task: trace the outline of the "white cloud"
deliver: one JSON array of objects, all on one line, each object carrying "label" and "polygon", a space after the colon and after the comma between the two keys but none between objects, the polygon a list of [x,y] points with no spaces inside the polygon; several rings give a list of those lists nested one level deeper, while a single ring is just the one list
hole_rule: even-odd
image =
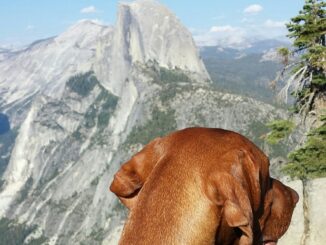
[{"label": "white cloud", "polygon": [[245,8],[243,12],[246,14],[256,14],[262,11],[263,9],[264,8],[260,5],[258,4],[254,4],[252,5],[251,5]]},{"label": "white cloud", "polygon": [[264,22],[264,26],[265,26],[269,28],[285,28],[286,21],[274,21],[269,19]]},{"label": "white cloud", "polygon": [[195,40],[198,46],[214,46],[216,45],[225,48],[235,48],[239,49],[243,48],[248,47],[249,43],[247,38],[247,34],[245,30],[243,28],[230,26],[231,25],[226,25],[224,26],[213,26],[209,29],[211,30],[201,32],[193,33],[194,37]]},{"label": "white cloud", "polygon": [[244,24],[246,25],[240,26],[225,25],[221,26],[213,26],[206,30],[192,30],[193,37],[198,46],[218,46],[224,48],[230,48],[241,49],[245,48],[250,47],[250,43],[256,40],[271,39],[284,39],[287,32],[284,21],[277,21],[267,20],[259,24],[249,23]]},{"label": "white cloud", "polygon": [[233,27],[229,25],[224,25],[226,26],[212,26],[210,30],[210,32],[231,32],[236,31],[236,28]]},{"label": "white cloud", "polygon": [[97,9],[93,6],[90,6],[86,7],[80,10],[80,13],[87,14],[92,13],[96,13],[97,11]]}]

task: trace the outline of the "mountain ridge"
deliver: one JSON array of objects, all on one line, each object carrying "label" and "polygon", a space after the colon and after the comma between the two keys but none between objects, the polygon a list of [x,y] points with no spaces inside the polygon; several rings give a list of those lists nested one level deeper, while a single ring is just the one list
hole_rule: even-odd
[{"label": "mountain ridge", "polygon": [[[0,197],[0,215],[27,225],[37,225],[37,232],[46,237],[51,244],[99,244],[113,233],[121,224],[125,217],[124,209],[113,194],[107,191],[113,175],[122,163],[151,139],[176,129],[193,126],[222,127],[240,132],[257,141],[260,146],[265,147],[261,136],[266,133],[265,121],[286,117],[286,112],[267,104],[247,97],[223,93],[214,88],[190,33],[171,12],[154,1],[147,1],[143,7],[143,0],[120,5],[115,28],[99,26],[95,23],[81,22],[57,37],[34,44],[31,48],[5,61],[0,62],[0,83],[1,93],[0,108],[9,118],[11,128],[18,133],[3,154],[9,154],[6,171],[1,178]],[[272,153],[278,154],[279,149],[266,149]],[[157,28],[154,24],[162,24],[162,28]],[[143,18],[143,11],[150,13]],[[295,145],[295,138],[288,145]],[[84,24],[92,30],[82,28]],[[148,22],[148,18],[156,21]]]},{"label": "mountain ridge", "polygon": [[[180,23],[172,13],[166,11],[165,7],[159,7],[156,13],[157,23],[166,22],[167,27],[159,31],[162,38],[167,35],[172,46],[153,40],[145,45],[138,29],[142,28],[142,35],[151,35],[152,27],[136,14],[145,10],[138,4],[120,5],[117,24],[112,28],[85,21],[78,23],[56,37],[34,43],[24,50],[0,62],[1,109],[9,118],[12,129],[18,131],[15,140],[10,143],[3,154],[11,156],[6,161],[7,167],[1,178],[0,207],[1,215],[13,220],[18,218],[19,222],[28,226],[37,225],[39,231],[52,243],[77,243],[83,241],[87,243],[99,243],[122,220],[123,214],[116,210],[119,206],[112,193],[108,193],[107,186],[119,164],[128,155],[122,145],[134,126],[142,117],[144,121],[151,117],[145,110],[150,108],[152,102],[147,100],[155,93],[159,93],[160,85],[152,83],[152,77],[145,72],[147,64],[159,64],[166,69],[165,74],[170,75],[168,68],[175,70],[173,77],[189,77],[187,81],[197,83],[206,83],[209,77],[189,33]],[[176,47],[187,46],[184,58],[176,59],[173,54]],[[144,8],[153,7],[153,2],[147,0]],[[178,30],[188,35],[179,37]],[[130,37],[120,44],[120,38]],[[172,32],[169,25],[170,20],[174,27]],[[0,136],[0,144],[6,139]],[[128,23],[125,18],[132,17]],[[161,50],[159,55],[155,50]],[[178,55],[183,52],[178,49]],[[144,44],[145,49],[139,48]]]}]

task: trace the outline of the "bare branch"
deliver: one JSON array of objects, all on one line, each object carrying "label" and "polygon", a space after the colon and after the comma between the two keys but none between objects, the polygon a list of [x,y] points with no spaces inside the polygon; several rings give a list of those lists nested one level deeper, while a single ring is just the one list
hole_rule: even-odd
[{"label": "bare branch", "polygon": [[[285,101],[286,104],[288,101],[288,95],[290,87],[294,85],[295,88],[299,87],[302,81],[302,79],[308,67],[309,66],[305,66],[300,69],[293,75],[288,79],[287,83],[284,87],[279,93],[277,97],[280,101]],[[296,78],[299,77],[299,79]]]},{"label": "bare branch", "polygon": [[[304,113],[303,122],[304,124],[306,119],[306,118],[308,114],[311,109],[314,102],[315,94],[316,96],[316,92],[315,90],[310,94],[309,98],[308,103],[304,104],[306,105],[302,107],[299,113],[301,114],[302,112]],[[305,110],[301,110],[304,108],[305,108]]]}]

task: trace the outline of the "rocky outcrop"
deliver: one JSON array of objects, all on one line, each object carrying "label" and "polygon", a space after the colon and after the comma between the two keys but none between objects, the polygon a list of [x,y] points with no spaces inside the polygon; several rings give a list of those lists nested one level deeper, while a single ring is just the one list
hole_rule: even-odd
[{"label": "rocky outcrop", "polygon": [[294,212],[289,230],[279,242],[278,244],[283,245],[321,245],[325,244],[326,238],[326,233],[323,231],[326,226],[326,212],[324,212],[325,205],[326,199],[326,192],[325,188],[326,184],[326,178],[322,178],[320,179],[311,180],[303,182],[298,180],[294,181],[287,182],[288,185],[296,190],[300,196],[300,200],[297,205]]},{"label": "rocky outcrop", "polygon": [[72,76],[80,72],[86,72],[92,69],[92,67],[96,60],[96,46],[100,37],[104,35],[109,35],[112,31],[112,27],[102,26],[90,21],[81,21],[59,36],[35,42],[23,50],[16,52],[6,59],[0,61],[0,72],[1,102],[0,107],[3,111],[7,111],[15,104],[21,104],[21,102],[40,93],[44,93],[49,96],[54,97],[60,97],[63,91],[65,82]]},{"label": "rocky outcrop", "polygon": [[129,3],[120,3],[118,11],[117,21],[111,43],[107,45],[107,40],[103,39],[101,44],[102,48],[101,54],[102,60],[94,67],[99,79],[105,87],[117,95],[120,96],[123,91],[124,81],[130,79],[129,75],[134,68],[134,64],[144,64],[150,61],[155,61],[162,67],[171,69],[178,68],[187,72],[199,83],[205,83],[209,80],[209,76],[200,57],[190,32],[184,27],[176,16],[164,6],[153,0],[140,0]]}]

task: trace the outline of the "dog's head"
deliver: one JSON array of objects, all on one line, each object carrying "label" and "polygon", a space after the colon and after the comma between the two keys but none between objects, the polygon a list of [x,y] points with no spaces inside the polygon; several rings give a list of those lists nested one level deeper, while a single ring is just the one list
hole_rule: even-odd
[{"label": "dog's head", "polygon": [[266,205],[263,217],[260,221],[262,232],[262,236],[263,244],[273,245],[277,243],[278,239],[282,237],[289,227],[294,209],[299,199],[298,194],[291,188],[283,184],[279,181],[275,179],[271,179],[271,183],[272,187],[270,191],[266,194],[265,205]]},{"label": "dog's head", "polygon": [[[207,195],[211,200],[219,206],[223,205],[223,213],[225,221],[229,227],[238,228],[242,231],[242,235],[238,240],[239,244],[248,243],[257,239],[261,243],[260,238],[252,232],[253,220],[259,219],[259,223],[262,239],[265,245],[275,245],[278,240],[288,229],[295,206],[299,198],[295,191],[276,180],[269,177],[268,170],[268,159],[258,160],[264,163],[258,164],[253,156],[246,151],[236,151],[227,153],[219,160],[224,163],[223,167],[226,172],[223,174],[218,171],[214,175],[214,171],[209,171],[212,180],[208,181],[211,188],[208,188]],[[110,187],[111,191],[116,194],[123,204],[131,210],[137,202],[138,195],[157,163],[164,160],[164,159],[175,145],[165,138],[158,138],[146,145],[142,150],[121,166],[119,170],[115,175]],[[253,200],[253,204],[262,205],[259,198],[264,195],[264,210],[261,217],[254,217],[251,203],[249,199]],[[250,183],[249,194],[241,183],[246,180]],[[265,183],[270,183],[270,185],[260,185],[260,182]],[[216,199],[216,197],[224,197],[223,200]],[[259,175],[264,177],[259,182]]]},{"label": "dog's head", "polygon": [[137,199],[137,195],[140,190],[156,164],[162,156],[164,152],[164,146],[161,138],[156,138],[147,145],[138,153],[133,156],[130,160],[123,164],[119,170],[115,175],[113,180],[110,186],[110,190],[118,196],[121,201],[128,209],[132,209]]}]

